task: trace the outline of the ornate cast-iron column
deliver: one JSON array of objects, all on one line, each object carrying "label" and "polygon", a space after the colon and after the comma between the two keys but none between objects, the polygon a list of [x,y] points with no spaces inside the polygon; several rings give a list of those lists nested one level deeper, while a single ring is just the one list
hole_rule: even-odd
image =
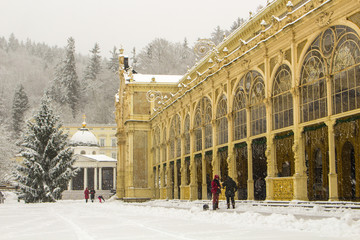
[{"label": "ornate cast-iron column", "polygon": [[338,193],[337,177],[338,178],[336,171],[336,166],[335,145],[335,140],[334,127],[336,123],[336,120],[330,120],[329,118],[329,120],[325,122],[328,127],[329,155],[329,176],[328,174],[329,180],[329,200],[332,201],[337,201],[339,200]]},{"label": "ornate cast-iron column", "polygon": [[190,147],[190,200],[196,200],[197,198],[197,186],[196,177],[197,179],[196,172],[196,167],[194,155],[194,139],[195,131],[192,129],[190,133],[190,140],[191,144]]},{"label": "ornate cast-iron column", "polygon": [[246,109],[247,119],[247,152],[248,160],[247,158],[248,164],[248,171],[247,190],[248,195],[247,198],[249,200],[254,200],[254,187],[253,170],[252,151],[252,142],[249,137],[251,136],[251,123],[250,125],[251,114],[250,109],[247,105]]},{"label": "ornate cast-iron column", "polygon": [[214,118],[211,123],[212,123],[212,138],[213,142],[212,146],[213,156],[212,154],[213,158],[212,160],[213,176],[210,178],[213,178],[216,174],[219,175],[220,171],[220,169],[217,150],[216,148],[217,142],[217,126],[216,121]]},{"label": "ornate cast-iron column", "polygon": [[227,115],[228,125],[228,158],[227,156],[228,172],[229,176],[233,179],[236,179],[236,170],[234,153],[233,134],[233,115],[232,113],[228,113]]}]

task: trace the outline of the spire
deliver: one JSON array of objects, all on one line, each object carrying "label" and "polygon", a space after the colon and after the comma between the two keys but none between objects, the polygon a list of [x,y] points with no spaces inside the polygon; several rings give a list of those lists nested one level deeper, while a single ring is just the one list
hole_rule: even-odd
[{"label": "spire", "polygon": [[86,128],[86,120],[85,122],[86,118],[86,116],[84,113],[83,117],[82,128]]}]

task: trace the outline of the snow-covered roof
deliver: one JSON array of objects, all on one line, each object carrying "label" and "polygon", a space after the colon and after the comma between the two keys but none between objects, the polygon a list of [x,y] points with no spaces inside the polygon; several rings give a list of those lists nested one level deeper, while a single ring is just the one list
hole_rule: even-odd
[{"label": "snow-covered roof", "polygon": [[[133,74],[133,82],[131,82],[132,84],[135,83],[152,83],[154,77],[155,83],[178,83],[179,81],[183,76],[184,75],[161,75],[143,74]],[[126,75],[125,74],[126,83],[129,83],[130,76]]]},{"label": "snow-covered roof", "polygon": [[117,162],[117,160],[113,158],[109,157],[105,155],[100,154],[98,155],[80,155],[90,159],[100,162]]},{"label": "snow-covered roof", "polygon": [[70,141],[70,145],[73,146],[99,146],[98,141],[95,135],[86,128],[81,128],[71,137]]}]

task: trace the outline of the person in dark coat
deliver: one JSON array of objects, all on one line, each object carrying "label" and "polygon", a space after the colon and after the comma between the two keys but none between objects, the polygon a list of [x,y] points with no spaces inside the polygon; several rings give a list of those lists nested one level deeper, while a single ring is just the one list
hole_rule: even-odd
[{"label": "person in dark coat", "polygon": [[236,183],[230,176],[226,176],[225,179],[225,180],[222,185],[223,185],[223,188],[226,188],[225,193],[227,204],[227,209],[231,208],[230,207],[230,201],[231,199],[232,207],[235,208],[235,199],[234,201],[235,192],[237,191],[237,187]]},{"label": "person in dark coat", "polygon": [[100,203],[102,203],[102,201],[105,202],[105,200],[102,195],[99,195],[98,198]]},{"label": "person in dark coat", "polygon": [[86,204],[88,202],[89,196],[89,191],[87,187],[84,192]]},{"label": "person in dark coat", "polygon": [[91,202],[94,202],[95,194],[96,192],[93,188],[92,190],[91,188],[90,193]]},{"label": "person in dark coat", "polygon": [[221,186],[219,180],[219,176],[217,175],[215,175],[214,178],[211,183],[211,191],[213,195],[213,210],[215,210],[219,208],[218,206],[219,202],[219,195],[221,192]]}]

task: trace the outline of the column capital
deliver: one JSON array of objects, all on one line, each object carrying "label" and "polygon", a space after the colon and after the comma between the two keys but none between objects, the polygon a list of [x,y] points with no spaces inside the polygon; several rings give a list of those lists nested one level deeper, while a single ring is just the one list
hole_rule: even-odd
[{"label": "column capital", "polygon": [[229,112],[231,113],[226,114],[226,116],[228,120],[228,121],[232,121],[233,119],[233,115],[234,117],[233,112]]},{"label": "column capital", "polygon": [[332,119],[329,117],[325,122],[326,125],[328,126],[329,130],[333,130],[334,127],[336,123],[336,119]]},{"label": "column capital", "polygon": [[292,88],[291,87],[290,92],[293,96],[294,97],[300,96],[299,95],[299,87],[296,86]]}]

